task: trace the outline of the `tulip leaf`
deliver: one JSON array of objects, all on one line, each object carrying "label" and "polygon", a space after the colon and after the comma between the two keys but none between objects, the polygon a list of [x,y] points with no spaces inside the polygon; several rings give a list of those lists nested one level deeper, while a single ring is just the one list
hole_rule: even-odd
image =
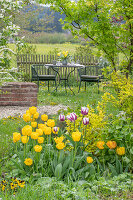
[{"label": "tulip leaf", "polygon": [[63,134],[67,139],[68,140],[72,143],[73,146],[75,146],[75,142],[73,141],[72,137],[67,134]]},{"label": "tulip leaf", "polygon": [[58,163],[62,163],[64,158],[64,151],[62,150],[60,150],[59,155]]},{"label": "tulip leaf", "polygon": [[66,159],[63,165],[63,170],[62,168],[63,173],[67,171],[66,170],[69,165],[70,161],[70,157],[66,158]]},{"label": "tulip leaf", "polygon": [[18,162],[13,159],[10,160],[17,166],[15,167],[20,168],[18,169],[23,170],[23,168],[20,163],[19,165]]},{"label": "tulip leaf", "polygon": [[78,169],[80,163],[85,159],[85,155],[81,156],[83,157],[77,159],[77,160],[74,164],[74,168],[75,170]]},{"label": "tulip leaf", "polygon": [[97,158],[95,157],[96,160],[99,167],[102,172],[103,170],[103,168],[101,164]]},{"label": "tulip leaf", "polygon": [[60,178],[62,173],[62,164],[61,163],[57,165],[55,169],[55,174],[54,172],[55,176],[55,177]]},{"label": "tulip leaf", "polygon": [[117,176],[118,175],[116,170],[114,166],[112,164],[108,163],[109,168],[111,171],[113,176]]}]

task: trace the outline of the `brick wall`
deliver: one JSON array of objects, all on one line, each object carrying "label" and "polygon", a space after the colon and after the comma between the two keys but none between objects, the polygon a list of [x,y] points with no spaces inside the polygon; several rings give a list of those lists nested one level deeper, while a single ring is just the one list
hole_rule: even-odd
[{"label": "brick wall", "polygon": [[37,106],[37,85],[35,83],[25,82],[10,82],[5,85],[1,87],[0,88],[0,106]]}]

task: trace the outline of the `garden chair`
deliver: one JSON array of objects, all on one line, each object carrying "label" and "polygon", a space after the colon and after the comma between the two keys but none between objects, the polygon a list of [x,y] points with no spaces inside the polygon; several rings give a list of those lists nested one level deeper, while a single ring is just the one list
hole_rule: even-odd
[{"label": "garden chair", "polygon": [[98,85],[98,94],[99,92],[99,83],[103,77],[101,74],[101,67],[99,66],[85,66],[87,67],[82,67],[78,69],[79,77],[80,77],[80,81],[78,93],[79,93],[81,85],[81,82],[85,82],[85,92],[86,90],[86,82],[93,83],[91,82],[96,82]]},{"label": "garden chair", "polygon": [[53,68],[51,67],[47,69],[45,66],[46,65],[40,64],[33,64],[31,67],[32,76],[31,78],[31,82],[33,81],[37,81],[38,83],[38,90],[39,88],[39,81],[48,81],[48,92],[49,90],[49,81],[54,81],[55,83],[56,90],[57,92],[56,80],[58,72],[58,68],[53,67],[55,68]]}]

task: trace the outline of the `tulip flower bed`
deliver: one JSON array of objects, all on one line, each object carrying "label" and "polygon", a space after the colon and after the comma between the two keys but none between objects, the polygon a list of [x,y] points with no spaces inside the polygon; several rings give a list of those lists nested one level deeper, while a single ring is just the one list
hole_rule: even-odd
[{"label": "tulip flower bed", "polygon": [[[7,195],[9,199],[15,198],[16,199],[39,199],[109,199],[132,199],[132,190],[133,186],[132,182],[133,162],[133,146],[132,135],[133,131],[132,120],[132,111],[130,106],[128,112],[124,112],[127,105],[124,104],[124,111],[118,111],[122,106],[118,100],[119,96],[115,97],[107,91],[99,101],[95,101],[95,107],[91,104],[87,105],[84,100],[83,103],[84,107],[77,104],[76,109],[71,107],[66,111],[61,110],[58,115],[50,117],[44,113],[41,116],[37,111],[37,107],[30,107],[23,116],[23,120],[19,119],[17,129],[17,124],[12,124],[13,141],[11,145],[10,159],[5,162],[7,166],[7,171],[2,169],[4,174],[2,179],[0,189],[2,192],[0,197],[4,199],[5,195]],[[12,176],[14,180],[18,180],[22,183],[22,187],[14,184],[13,187],[13,191],[8,185]],[[109,103],[113,104],[111,113],[107,108]],[[7,119],[5,126],[10,128],[10,124]],[[130,101],[127,102],[130,105]],[[16,196],[10,196],[14,194]]]},{"label": "tulip flower bed", "polygon": [[[131,174],[120,174],[124,172],[128,172],[129,165],[127,169],[126,163],[123,162],[122,158],[129,150],[124,146],[119,146],[118,142],[113,140],[103,139],[98,128],[98,126],[102,128],[107,123],[104,119],[104,113],[102,121],[101,119],[102,113],[99,107],[100,115],[93,110],[88,106],[86,107],[82,107],[80,113],[69,113],[65,116],[63,113],[59,115],[60,124],[64,123],[66,127],[66,130],[57,127],[54,119],[49,119],[46,114],[39,116],[39,114],[36,107],[30,107],[23,116],[24,123],[28,125],[23,126],[20,132],[13,132],[13,152],[14,154],[11,159],[12,166],[12,170],[8,175],[8,177],[21,177],[19,178],[11,178],[11,181],[6,179],[2,179],[0,187],[2,192],[0,197],[5,198],[5,193],[10,200],[13,194],[13,199],[29,199],[28,193],[32,193],[32,199],[41,198],[41,196],[46,199],[67,199],[80,198],[84,197],[86,199],[100,199],[100,196],[107,200],[110,195],[111,198],[120,196],[124,199],[131,199],[132,194],[131,190],[132,190]],[[99,133],[95,140],[92,140],[91,133],[93,129]],[[118,175],[118,178],[111,179],[108,183],[103,176],[112,177]],[[43,194],[40,190],[40,187],[43,191]],[[92,121],[96,122],[97,118],[97,124]],[[96,190],[94,188],[98,186]],[[124,194],[123,191],[127,191]]]},{"label": "tulip flower bed", "polygon": [[24,179],[26,175],[28,181],[32,176],[35,180],[39,177],[47,176],[51,177],[55,177],[62,180],[69,179],[74,180],[82,179],[86,180],[94,178],[96,174],[111,173],[114,175],[119,174],[123,172],[127,172],[129,168],[123,161],[122,158],[128,150],[123,144],[119,146],[119,142],[112,139],[110,141],[107,137],[104,141],[101,131],[107,123],[107,119],[105,119],[104,113],[99,104],[97,114],[89,106],[81,108],[81,113],[77,114],[73,112],[74,113],[68,113],[66,117],[63,113],[59,115],[59,119],[60,123],[66,123],[66,129],[60,129],[60,127],[56,127],[54,119],[48,119],[48,115],[44,114],[39,117],[39,114],[36,107],[30,107],[23,116],[23,118],[27,125],[23,127],[21,131],[13,133],[14,153],[11,159],[13,165],[13,169],[11,173],[11,177],[20,177]]}]

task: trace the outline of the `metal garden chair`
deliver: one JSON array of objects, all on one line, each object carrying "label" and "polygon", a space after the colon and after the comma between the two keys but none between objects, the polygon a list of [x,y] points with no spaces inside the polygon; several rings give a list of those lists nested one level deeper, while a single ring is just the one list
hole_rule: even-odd
[{"label": "metal garden chair", "polygon": [[35,64],[31,66],[32,77],[31,78],[31,82],[33,81],[37,81],[38,83],[38,89],[39,87],[39,81],[48,81],[48,92],[49,90],[49,81],[53,81],[55,82],[56,92],[57,90],[56,83],[58,71],[58,68],[53,67],[55,68],[53,68],[51,67],[47,69],[45,66],[46,65],[40,64]]}]

